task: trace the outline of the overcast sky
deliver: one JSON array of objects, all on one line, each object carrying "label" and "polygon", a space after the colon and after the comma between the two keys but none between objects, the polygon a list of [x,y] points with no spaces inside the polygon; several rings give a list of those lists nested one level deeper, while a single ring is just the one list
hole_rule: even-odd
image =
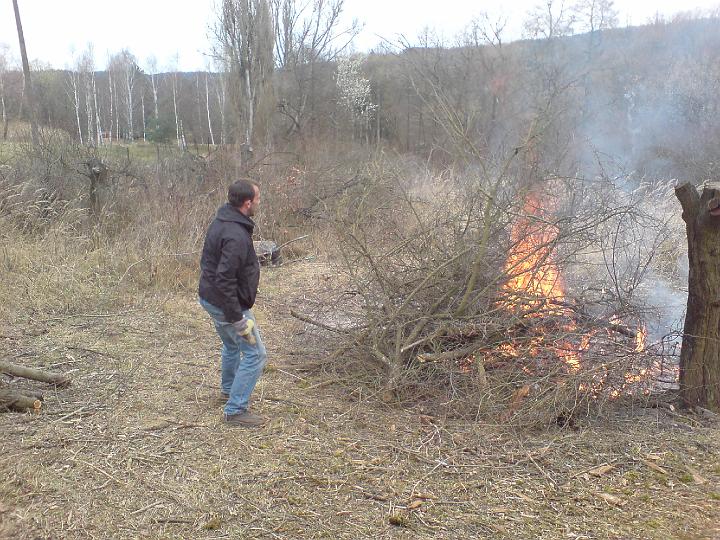
[{"label": "overcast sky", "polygon": [[[29,57],[60,68],[73,64],[73,54],[79,55],[89,43],[93,43],[98,68],[103,68],[108,54],[128,47],[143,67],[150,54],[155,56],[161,69],[173,68],[176,56],[180,70],[203,70],[207,63],[206,54],[209,48],[208,28],[212,21],[214,0],[112,0],[18,0]],[[522,22],[526,14],[540,0],[345,0],[345,16],[349,22],[353,17],[365,26],[355,43],[358,50],[369,50],[384,39],[395,43],[401,35],[412,41],[426,26],[450,39],[467,26],[469,22],[483,11],[508,18],[507,39],[520,37]],[[697,9],[708,10],[718,6],[719,0],[615,0],[621,26],[643,24],[658,13],[669,16],[678,12]],[[0,5],[0,45],[7,44],[14,59],[19,57],[12,0],[1,0]]]}]

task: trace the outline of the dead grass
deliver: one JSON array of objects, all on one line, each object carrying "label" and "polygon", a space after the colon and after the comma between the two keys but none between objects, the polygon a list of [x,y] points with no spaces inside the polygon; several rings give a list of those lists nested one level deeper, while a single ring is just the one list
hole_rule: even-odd
[{"label": "dead grass", "polygon": [[[703,419],[675,414],[661,409],[613,410],[603,419],[577,429],[554,429],[530,432],[454,419],[426,407],[387,407],[360,385],[335,384],[331,376],[303,369],[323,358],[310,358],[303,347],[307,328],[288,314],[290,307],[300,307],[333,278],[330,269],[318,263],[298,263],[265,272],[257,312],[270,355],[269,366],[256,391],[254,407],[272,420],[267,427],[252,431],[226,428],[217,400],[218,366],[216,336],[192,294],[116,297],[113,306],[25,318],[6,306],[0,322],[0,355],[25,365],[63,370],[74,378],[71,388],[47,391],[44,411],[39,415],[8,413],[0,416],[0,538],[17,538],[676,538],[720,538],[720,426]],[[13,386],[30,382],[6,381]]]}]

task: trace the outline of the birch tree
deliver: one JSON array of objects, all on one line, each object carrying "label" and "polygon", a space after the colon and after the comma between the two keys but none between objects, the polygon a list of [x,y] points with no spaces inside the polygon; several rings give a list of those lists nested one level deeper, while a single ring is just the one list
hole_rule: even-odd
[{"label": "birch tree", "polygon": [[77,63],[72,68],[68,70],[68,78],[67,82],[68,90],[68,94],[72,102],[75,114],[76,126],[80,145],[84,145],[82,130],[80,115],[81,102],[80,101],[80,91],[79,89],[81,85],[79,69],[77,71]]},{"label": "birch tree", "polygon": [[212,127],[211,115],[210,102],[210,94],[209,89],[208,74],[207,70],[205,74],[205,96],[207,117],[207,121],[209,138],[210,144],[215,145],[215,141],[213,132]]},{"label": "birch tree", "polygon": [[223,0],[214,30],[218,48],[216,54],[223,60],[230,79],[231,95],[233,99],[243,135],[244,143],[251,147],[255,136],[258,111],[267,112],[272,101],[272,92],[271,79],[273,72],[273,30],[269,4],[267,0]]},{"label": "birch tree", "polygon": [[5,93],[6,94],[4,78],[8,68],[9,45],[1,44],[0,47],[0,108],[2,116],[3,126],[3,140],[7,139],[8,128],[9,120],[7,112]]},{"label": "birch tree", "polygon": [[146,64],[150,80],[153,99],[154,127],[156,133],[160,127],[160,119],[158,107],[158,93],[157,70],[157,61],[155,56],[151,55],[147,60]]}]

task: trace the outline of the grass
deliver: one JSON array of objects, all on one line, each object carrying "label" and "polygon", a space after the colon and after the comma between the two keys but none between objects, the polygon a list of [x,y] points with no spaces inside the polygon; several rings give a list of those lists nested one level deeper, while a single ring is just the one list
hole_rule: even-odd
[{"label": "grass", "polygon": [[[70,389],[48,389],[42,414],[0,414],[0,538],[481,538],[715,538],[719,537],[720,425],[658,409],[615,410],[606,418],[578,428],[522,431],[502,425],[468,422],[415,406],[397,407],[309,369],[317,359],[308,355],[306,327],[287,313],[330,281],[331,271],[321,263],[298,263],[265,272],[256,312],[268,346],[270,365],[255,392],[254,407],[271,420],[267,427],[250,431],[226,428],[216,398],[218,381],[217,339],[191,289],[174,293],[115,289],[106,283],[89,281],[90,266],[60,271],[54,286],[62,287],[61,275],[71,276],[62,294],[45,285],[40,289],[51,296],[45,309],[22,296],[22,287],[32,287],[33,268],[16,255],[16,272],[8,274],[16,299],[6,298],[0,321],[1,356],[31,366],[64,371],[74,378]],[[36,386],[29,382],[4,380],[9,386]]]}]

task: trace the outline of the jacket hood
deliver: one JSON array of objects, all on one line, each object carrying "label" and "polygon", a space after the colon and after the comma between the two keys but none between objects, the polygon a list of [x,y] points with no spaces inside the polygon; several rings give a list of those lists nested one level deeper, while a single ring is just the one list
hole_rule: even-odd
[{"label": "jacket hood", "polygon": [[254,221],[240,212],[228,203],[227,203],[218,209],[216,216],[217,220],[228,222],[236,222],[246,227],[252,233],[254,229],[255,225]]}]

